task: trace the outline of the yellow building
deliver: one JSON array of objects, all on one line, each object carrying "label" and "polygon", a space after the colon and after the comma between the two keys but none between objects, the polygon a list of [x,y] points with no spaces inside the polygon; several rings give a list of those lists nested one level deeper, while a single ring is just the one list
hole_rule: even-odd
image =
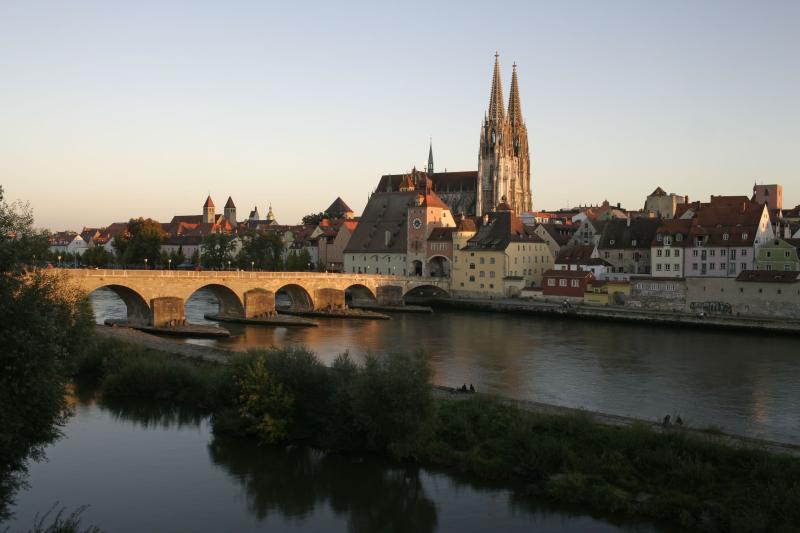
[{"label": "yellow building", "polygon": [[553,266],[554,259],[546,242],[534,233],[533,228],[524,225],[505,202],[497,206],[496,210],[484,216],[483,224],[468,238],[470,228],[459,226],[454,234],[454,266],[451,276],[451,285],[454,295],[484,297],[507,297],[515,295],[524,287],[541,285],[542,274]]},{"label": "yellow building", "polygon": [[587,286],[584,296],[584,303],[603,305],[623,305],[630,295],[630,283],[627,281],[601,280],[593,280]]}]

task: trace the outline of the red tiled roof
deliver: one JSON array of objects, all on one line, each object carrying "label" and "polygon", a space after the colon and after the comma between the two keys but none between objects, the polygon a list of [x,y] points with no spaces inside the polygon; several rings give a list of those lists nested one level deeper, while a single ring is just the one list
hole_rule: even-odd
[{"label": "red tiled roof", "polygon": [[210,195],[207,198],[207,199],[204,204],[204,207],[215,207]]},{"label": "red tiled roof", "polygon": [[428,238],[429,241],[444,242],[450,242],[452,239],[452,233],[457,229],[453,227],[435,227],[432,231]]}]

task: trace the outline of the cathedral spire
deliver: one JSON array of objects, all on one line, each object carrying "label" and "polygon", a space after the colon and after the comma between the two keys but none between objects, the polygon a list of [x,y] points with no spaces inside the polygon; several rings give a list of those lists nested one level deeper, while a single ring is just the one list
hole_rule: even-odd
[{"label": "cathedral spire", "polygon": [[489,120],[496,122],[504,120],[505,116],[503,101],[501,77],[500,74],[499,55],[496,51],[492,86],[489,105]]},{"label": "cathedral spire", "polygon": [[513,127],[514,126],[522,125],[522,116],[519,93],[518,81],[516,67],[516,63],[513,63],[513,69],[511,87],[508,108],[509,119]]},{"label": "cathedral spire", "polygon": [[427,167],[427,173],[431,176],[434,172],[433,154],[432,151],[432,138],[431,138],[429,147],[429,151]]}]

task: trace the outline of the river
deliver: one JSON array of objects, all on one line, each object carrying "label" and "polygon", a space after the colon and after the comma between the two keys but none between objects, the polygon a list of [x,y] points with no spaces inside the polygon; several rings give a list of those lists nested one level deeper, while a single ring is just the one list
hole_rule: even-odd
[{"label": "river", "polygon": [[0,530],[26,531],[33,525],[35,514],[45,512],[55,504],[70,511],[89,504],[82,516],[83,526],[95,525],[109,532],[190,532],[311,531],[366,533],[385,532],[425,532],[540,531],[572,533],[630,531],[655,532],[655,527],[641,524],[619,524],[566,509],[540,505],[514,487],[478,484],[441,471],[389,463],[371,458],[331,455],[301,447],[260,447],[249,441],[213,436],[208,418],[184,412],[166,412],[139,404],[135,408],[102,406],[91,400],[75,403],[75,414],[64,429],[64,437],[45,450],[47,461],[30,465],[29,488],[17,494],[14,520],[0,526]]},{"label": "river", "polygon": [[[436,384],[456,386],[473,383],[477,390],[501,395],[658,421],[666,414],[679,415],[692,427],[716,427],[732,433],[800,444],[800,337],[658,326],[439,309],[433,314],[394,314],[391,321],[323,319],[319,328],[296,328],[223,325],[233,333],[230,339],[184,341],[236,349],[255,347],[305,345],[327,363],[345,350],[357,358],[368,352],[380,353],[389,350],[424,349],[429,355]],[[103,288],[91,294],[97,320],[126,317],[124,304],[112,291]],[[217,311],[216,299],[209,291],[197,291],[185,306],[189,322],[207,323],[202,314]]]}]

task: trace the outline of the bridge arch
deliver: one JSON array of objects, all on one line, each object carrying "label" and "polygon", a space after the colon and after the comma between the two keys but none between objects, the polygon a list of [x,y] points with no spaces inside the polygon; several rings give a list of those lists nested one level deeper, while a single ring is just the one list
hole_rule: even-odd
[{"label": "bridge arch", "polygon": [[315,309],[314,300],[307,290],[303,286],[296,284],[290,283],[280,287],[275,292],[277,306],[286,308],[285,299],[291,300],[288,309],[299,311],[310,311]]},{"label": "bridge arch", "polygon": [[198,292],[204,289],[212,293],[217,300],[219,308],[217,313],[224,316],[245,317],[244,305],[238,294],[227,286],[221,284],[212,283],[196,288],[187,300]]},{"label": "bridge arch", "polygon": [[125,304],[126,310],[126,314],[128,322],[142,325],[149,324],[152,320],[152,312],[149,304],[145,298],[137,291],[127,286],[116,284],[107,284],[96,288],[89,293],[91,294],[102,289],[110,290]]},{"label": "bridge arch", "polygon": [[428,271],[430,276],[437,277],[449,277],[451,269],[451,262],[449,258],[443,255],[433,255],[428,260]]},{"label": "bridge arch", "polygon": [[414,286],[407,290],[403,295],[404,300],[410,296],[413,297],[434,298],[441,297],[448,297],[450,296],[449,292],[433,284],[423,284]]},{"label": "bridge arch", "polygon": [[377,302],[377,295],[372,289],[360,283],[355,283],[345,288],[345,302],[348,304],[369,303],[373,304]]}]

